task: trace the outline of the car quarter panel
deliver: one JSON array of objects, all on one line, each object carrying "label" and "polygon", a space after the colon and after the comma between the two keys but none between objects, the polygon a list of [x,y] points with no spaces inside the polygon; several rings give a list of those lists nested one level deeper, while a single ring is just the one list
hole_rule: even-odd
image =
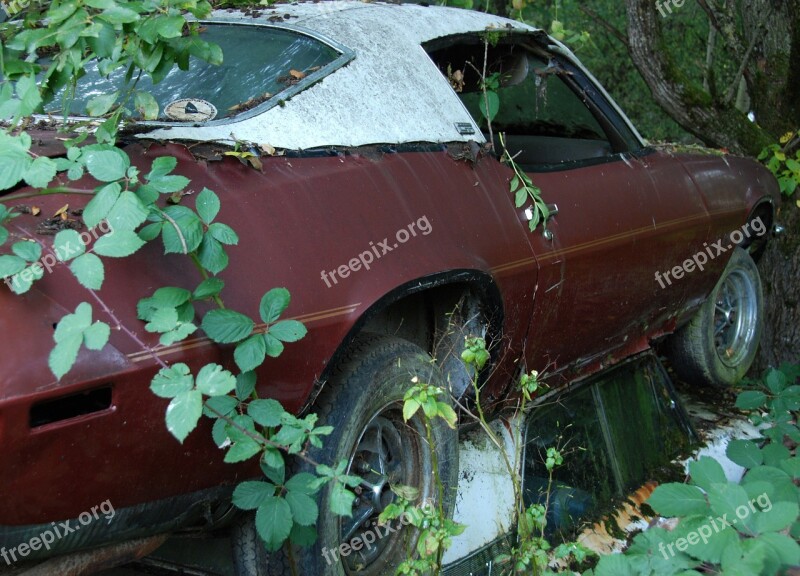
[{"label": "car quarter panel", "polygon": [[[300,409],[346,335],[372,305],[397,287],[449,269],[476,270],[495,278],[505,309],[504,342],[521,343],[528,325],[537,268],[509,195],[506,169],[490,161],[475,164],[452,158],[442,146],[405,153],[374,149],[322,157],[266,158],[261,172],[230,158],[215,163],[197,159],[182,145],[131,146],[128,151],[143,170],[159,155],[172,154],[180,160],[177,171],[190,177],[196,190],[205,185],[219,194],[223,207],[216,220],[234,226],[240,236],[240,245],[230,248],[231,266],[220,275],[226,282],[225,303],[257,319],[260,297],[273,286],[288,287],[293,299],[285,315],[304,321],[310,332],[300,343],[288,344],[282,357],[268,360],[258,373],[261,393],[281,400],[290,411]],[[63,265],[46,275],[29,296],[18,298],[2,289],[3,330],[0,334],[0,459],[5,462],[0,491],[40,495],[8,502],[0,513],[0,524],[26,524],[67,518],[109,498],[117,508],[213,486],[245,476],[249,469],[222,464],[223,453],[212,444],[207,421],[181,445],[165,429],[163,417],[167,402],[153,395],[147,386],[159,363],[187,362],[195,371],[206,362],[219,362],[233,370],[232,348],[215,346],[198,332],[179,344],[161,348],[136,317],[135,303],[161,286],[176,285],[192,289],[202,280],[184,256],[160,256],[161,247],[153,243],[123,263],[106,259],[107,279],[99,295],[117,318],[155,352],[144,350],[119,330],[113,330],[110,347],[101,352],[83,352],[76,369],[57,384],[47,366],[47,354],[32,352],[31,345],[49,351],[53,322],[84,299],[94,303],[95,318],[111,321],[89,294],[80,288]],[[110,384],[114,395],[109,409],[31,429],[28,416],[33,403],[95,388]],[[53,213],[65,199],[44,199],[41,213]],[[34,230],[38,219],[27,214],[16,220],[23,229]],[[74,208],[85,203],[85,195],[67,199]],[[511,367],[515,358],[511,352],[503,360]],[[198,462],[202,462],[203,474],[194,473]],[[192,194],[181,201],[193,205]]]}]

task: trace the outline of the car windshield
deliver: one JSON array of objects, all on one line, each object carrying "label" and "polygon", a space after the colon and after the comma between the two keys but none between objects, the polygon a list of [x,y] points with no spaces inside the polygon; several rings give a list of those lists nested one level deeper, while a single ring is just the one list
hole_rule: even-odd
[{"label": "car windshield", "polygon": [[[196,121],[231,116],[252,108],[272,98],[338,58],[341,53],[321,41],[295,31],[272,27],[228,24],[204,24],[201,39],[220,45],[225,60],[219,67],[192,57],[188,72],[174,67],[161,82],[154,85],[149,77],[142,76],[136,85],[136,89],[152,94],[159,106],[159,119],[170,121]],[[125,82],[126,69],[120,68],[103,77],[95,65],[88,68],[85,75],[79,80],[74,98],[69,104],[70,114],[85,115],[87,104],[95,96],[131,87],[133,81]],[[51,113],[61,113],[67,105],[63,91],[52,100],[46,110]]]}]

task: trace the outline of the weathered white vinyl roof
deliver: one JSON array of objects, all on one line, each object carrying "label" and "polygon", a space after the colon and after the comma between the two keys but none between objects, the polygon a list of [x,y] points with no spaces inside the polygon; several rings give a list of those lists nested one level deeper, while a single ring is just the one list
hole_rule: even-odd
[{"label": "weathered white vinyl roof", "polygon": [[[390,4],[327,0],[278,5],[255,18],[240,12],[215,11],[212,20],[239,23],[273,25],[269,17],[288,15],[279,25],[327,39],[352,51],[356,55],[349,63],[287,100],[283,106],[275,106],[258,115],[200,126],[181,125],[158,129],[141,136],[146,138],[215,141],[239,140],[288,149],[304,149],[326,146],[356,146],[380,143],[483,141],[481,133],[449,85],[419,44],[444,36],[484,30],[489,26],[531,32],[537,30],[518,22],[474,11],[407,4]],[[456,126],[459,122],[473,125],[474,135],[461,134]]]}]

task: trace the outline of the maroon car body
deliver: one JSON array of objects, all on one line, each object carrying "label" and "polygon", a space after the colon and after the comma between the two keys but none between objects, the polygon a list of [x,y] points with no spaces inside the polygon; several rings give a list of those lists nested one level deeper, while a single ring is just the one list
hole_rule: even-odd
[{"label": "maroon car body", "polygon": [[[731,251],[709,259],[704,271],[691,272],[662,289],[653,274],[668,271],[758,216],[770,227],[776,186],[772,176],[750,159],[651,148],[644,144],[607,95],[560,45],[528,27],[481,14],[452,21],[445,35],[479,34],[492,21],[507,25],[556,59],[570,64],[607,121],[606,130],[621,133],[626,144],[605,155],[528,170],[546,202],[558,208],[545,227],[530,232],[524,208],[516,208],[508,187],[513,171],[484,149],[480,132],[448,141],[437,135],[351,144],[345,139],[303,150],[278,147],[284,155],[264,156],[259,170],[231,156],[211,159],[224,144],[206,145],[217,152],[203,153],[183,136],[167,143],[163,124],[158,138],[131,138],[126,151],[144,173],[157,156],[177,156],[177,172],[215,191],[223,202],[219,220],[233,225],[241,238],[224,273],[227,300],[255,318],[262,293],[274,286],[287,287],[293,298],[286,315],[304,322],[309,334],[259,370],[259,390],[294,411],[314,410],[314,400],[344,348],[364,328],[405,336],[430,350],[436,338],[437,320],[458,296],[468,294],[485,314],[494,349],[492,375],[482,391],[488,401],[502,401],[519,366],[549,370],[554,385],[586,376],[648,347],[686,322],[715,287]],[[75,367],[58,382],[46,363],[55,322],[89,297],[64,266],[57,266],[22,297],[0,286],[0,492],[8,496],[0,507],[0,541],[9,542],[41,525],[73,517],[107,499],[119,510],[231,485],[258,472],[255,466],[224,464],[222,451],[211,442],[205,424],[181,445],[164,428],[165,400],[155,397],[147,386],[159,367],[153,356],[117,329],[102,352],[81,351]],[[100,294],[111,310],[167,363],[184,362],[195,369],[211,361],[232,367],[232,349],[213,344],[199,332],[182,342],[162,348],[136,317],[135,303],[162,285],[194,287],[200,278],[186,257],[162,254],[158,245],[149,245],[129,259],[107,262],[107,279]],[[24,214],[12,223],[43,242],[36,226],[68,202],[70,210],[84,206],[88,196],[76,194],[34,200],[42,215]],[[397,11],[417,23],[436,18],[432,8],[365,4],[353,13]],[[417,41],[406,57],[412,67],[432,65]],[[59,154],[52,131],[37,133],[41,153]],[[33,199],[13,200],[23,189],[0,198],[8,207],[33,204]],[[420,33],[426,42],[441,38],[432,31]],[[308,121],[325,124],[329,110]],[[334,25],[326,20],[318,34],[330,33]],[[368,270],[358,255],[372,253]],[[268,12],[256,21],[269,28]],[[349,74],[347,65],[328,77]],[[90,189],[96,184],[88,179],[77,183]],[[323,16],[346,21],[342,12]],[[96,304],[100,319],[111,321]],[[301,22],[313,30],[314,18]]]}]

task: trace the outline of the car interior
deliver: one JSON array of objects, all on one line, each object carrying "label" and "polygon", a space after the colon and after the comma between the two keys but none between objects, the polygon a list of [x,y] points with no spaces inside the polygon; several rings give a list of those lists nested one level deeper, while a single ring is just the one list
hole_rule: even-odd
[{"label": "car interior", "polygon": [[[527,42],[499,42],[495,45],[486,44],[478,37],[462,38],[428,46],[429,56],[448,80],[475,121],[481,128],[487,140],[492,136],[495,150],[502,151],[498,134],[503,133],[506,146],[518,165],[527,171],[541,170],[551,166],[605,158],[625,148],[608,129],[608,124],[596,110],[587,94],[572,77],[574,73],[557,59]],[[491,136],[485,112],[494,113]],[[488,94],[483,93],[483,75]]]}]

